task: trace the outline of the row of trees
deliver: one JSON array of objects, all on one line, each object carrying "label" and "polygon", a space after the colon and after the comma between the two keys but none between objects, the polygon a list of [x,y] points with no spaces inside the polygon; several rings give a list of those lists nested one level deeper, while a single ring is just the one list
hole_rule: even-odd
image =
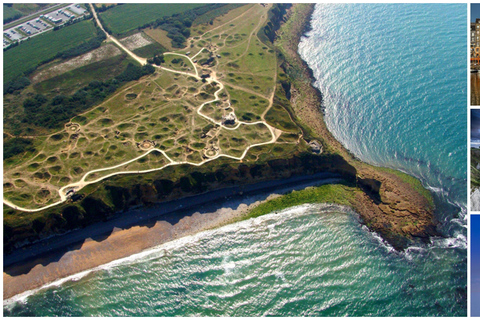
[{"label": "row of trees", "polygon": [[163,53],[158,53],[160,54],[154,54],[153,57],[148,59],[147,62],[150,64],[154,64],[158,66],[165,62]]}]

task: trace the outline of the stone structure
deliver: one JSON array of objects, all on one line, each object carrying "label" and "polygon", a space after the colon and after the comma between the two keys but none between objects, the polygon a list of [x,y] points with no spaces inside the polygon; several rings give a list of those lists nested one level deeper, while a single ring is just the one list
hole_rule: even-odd
[{"label": "stone structure", "polygon": [[313,140],[309,142],[309,146],[311,147],[313,153],[321,154],[323,151],[323,147],[318,141],[314,140]]},{"label": "stone structure", "polygon": [[226,116],[222,116],[222,124],[225,125],[235,125],[236,119],[235,113],[231,112],[227,115]]}]

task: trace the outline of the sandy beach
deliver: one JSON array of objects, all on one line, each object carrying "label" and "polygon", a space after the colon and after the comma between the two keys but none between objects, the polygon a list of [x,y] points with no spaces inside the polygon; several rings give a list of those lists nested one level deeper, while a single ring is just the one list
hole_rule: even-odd
[{"label": "sandy beach", "polygon": [[248,211],[262,202],[293,190],[300,190],[310,186],[338,182],[339,179],[330,174],[316,174],[318,175],[296,177],[282,180],[264,182],[249,186],[229,188],[210,192],[202,195],[181,199],[149,208],[138,208],[122,214],[119,218],[38,242],[24,249],[17,250],[14,254],[4,257],[3,292],[4,299],[8,299],[29,290],[35,289],[58,280],[146,250],[153,247],[176,239],[221,226],[240,220]]}]

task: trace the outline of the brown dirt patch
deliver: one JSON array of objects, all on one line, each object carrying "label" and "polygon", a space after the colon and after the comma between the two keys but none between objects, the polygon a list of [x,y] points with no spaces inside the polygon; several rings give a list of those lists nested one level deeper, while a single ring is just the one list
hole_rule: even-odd
[{"label": "brown dirt patch", "polygon": [[73,58],[62,63],[57,64],[35,74],[31,79],[33,83],[37,83],[54,77],[64,73],[87,65],[96,62],[119,55],[121,52],[117,47],[112,44],[108,44],[80,56]]}]

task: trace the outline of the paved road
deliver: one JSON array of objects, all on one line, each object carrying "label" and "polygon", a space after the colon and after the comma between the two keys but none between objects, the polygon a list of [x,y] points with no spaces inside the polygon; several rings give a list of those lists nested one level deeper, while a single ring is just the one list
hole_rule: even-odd
[{"label": "paved road", "polygon": [[7,24],[3,25],[3,30],[5,30],[15,26],[21,24],[34,18],[38,17],[42,14],[45,13],[68,6],[75,4],[73,3],[70,4],[66,3],[62,3],[60,4],[54,5],[42,10],[38,11],[27,16],[22,17],[18,19]]}]

